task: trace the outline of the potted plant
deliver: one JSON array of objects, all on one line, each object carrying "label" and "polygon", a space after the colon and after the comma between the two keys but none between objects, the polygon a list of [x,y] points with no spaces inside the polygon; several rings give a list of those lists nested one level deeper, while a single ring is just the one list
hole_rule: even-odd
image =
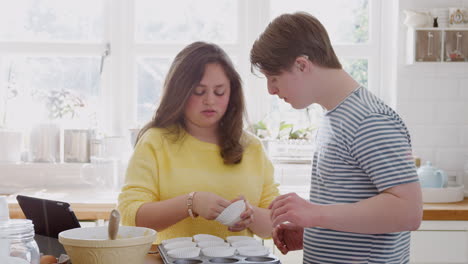
[{"label": "potted plant", "polygon": [[65,118],[74,118],[77,113],[78,108],[83,107],[84,104],[80,97],[76,95],[71,91],[67,89],[63,89],[59,90],[36,90],[33,95],[35,97],[44,102],[44,105],[46,109],[47,117],[32,128],[30,142],[30,159],[35,162],[60,162],[60,127],[57,120]]}]

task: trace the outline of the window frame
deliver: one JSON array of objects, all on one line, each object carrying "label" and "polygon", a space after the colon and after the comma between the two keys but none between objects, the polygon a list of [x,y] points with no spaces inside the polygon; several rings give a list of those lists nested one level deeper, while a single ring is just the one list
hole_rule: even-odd
[{"label": "window frame", "polygon": [[[107,135],[126,135],[129,128],[134,128],[137,124],[137,93],[136,68],[137,58],[143,56],[161,56],[174,55],[182,49],[186,44],[174,44],[135,43],[135,9],[136,1],[118,0],[104,0],[105,30],[104,43],[69,42],[65,43],[51,42],[10,42],[0,41],[0,54],[9,55],[48,56],[100,56],[106,51],[106,43],[110,43],[111,51],[110,55],[105,59],[101,82],[101,93],[103,108],[99,117],[101,130]],[[266,98],[270,96],[267,91],[265,80],[250,73],[249,51],[254,41],[272,19],[269,14],[270,6],[268,0],[251,1],[245,0],[238,0],[238,42],[233,44],[224,44],[220,45],[229,53],[238,55],[238,69],[244,81],[247,108],[251,123],[261,120],[268,108],[268,100],[260,100],[257,98]],[[361,44],[337,44],[333,46],[339,58],[364,58],[368,60],[368,87],[375,93],[391,99],[393,94],[388,92],[390,84],[384,85],[381,73],[383,69],[390,69],[382,63],[381,45],[383,37],[380,32],[386,24],[382,23],[383,8],[389,8],[389,4],[381,0],[373,0],[369,3],[369,42]]]}]

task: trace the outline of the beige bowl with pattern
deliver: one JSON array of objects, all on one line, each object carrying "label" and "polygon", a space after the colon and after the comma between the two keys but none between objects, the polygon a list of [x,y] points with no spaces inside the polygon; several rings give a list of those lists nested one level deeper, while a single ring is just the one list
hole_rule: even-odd
[{"label": "beige bowl with pattern", "polygon": [[107,226],[101,226],[95,227],[77,228],[64,231],[59,234],[59,242],[63,245],[73,264],[100,264],[104,263],[121,264],[143,264],[148,251],[156,238],[156,231],[152,229],[142,227],[120,226],[116,240],[108,240],[108,230]]}]

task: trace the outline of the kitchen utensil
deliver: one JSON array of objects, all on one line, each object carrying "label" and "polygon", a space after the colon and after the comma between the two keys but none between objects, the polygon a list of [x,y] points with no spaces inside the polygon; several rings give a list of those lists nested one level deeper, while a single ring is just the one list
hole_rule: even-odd
[{"label": "kitchen utensil", "polygon": [[63,245],[73,264],[101,264],[105,263],[120,264],[144,264],[146,256],[156,238],[157,232],[149,228],[130,226],[119,226],[118,239],[112,240],[108,240],[108,227],[103,226],[93,227],[77,228],[64,231],[59,234],[59,242]]},{"label": "kitchen utensil", "polygon": [[64,129],[64,161],[67,162],[82,162],[82,163],[90,161],[90,142],[93,132],[92,130],[88,129]]},{"label": "kitchen utensil", "polygon": [[434,33],[430,31],[427,34],[427,53],[423,60],[426,61],[437,61],[437,57],[435,56],[433,52],[434,50]]},{"label": "kitchen utensil", "polygon": [[120,217],[120,213],[115,209],[111,211],[108,227],[108,233],[109,239],[114,240],[117,238],[118,231],[119,229]]},{"label": "kitchen utensil", "polygon": [[449,55],[451,61],[464,61],[464,57],[461,48],[462,35],[460,32],[456,32],[456,47]]},{"label": "kitchen utensil", "polygon": [[[233,248],[225,247],[232,252],[213,252],[209,248],[205,248],[201,250],[203,254],[199,254],[192,248],[188,248],[184,250],[191,251],[195,251],[189,253],[195,253],[192,255],[186,254],[185,253],[183,257],[181,253],[176,255],[174,251],[170,254],[162,245],[158,245],[158,249],[160,253],[162,259],[165,264],[180,264],[184,263],[187,264],[191,263],[198,264],[229,263],[244,264],[265,263],[272,264],[279,264],[281,263],[278,257],[268,251],[265,256],[246,256],[240,255],[235,249],[232,256],[224,257],[211,257],[204,254],[207,253],[209,255],[220,253],[232,253]],[[249,255],[256,255],[266,253],[259,250],[249,250],[245,248],[244,254]],[[253,249],[259,249],[262,245],[257,245],[254,247],[250,247]],[[180,252],[181,249],[176,249]],[[224,250],[222,247],[220,250]]]},{"label": "kitchen utensil", "polygon": [[58,124],[51,122],[46,123],[41,123],[34,125],[31,131],[29,148],[31,161],[36,162],[52,162],[50,163],[60,162],[60,128]]},{"label": "kitchen utensil", "polygon": [[0,150],[0,162],[2,163],[19,162],[21,159],[21,152],[23,140],[23,134],[19,131],[15,131],[4,129],[0,129],[0,146],[3,146]]}]

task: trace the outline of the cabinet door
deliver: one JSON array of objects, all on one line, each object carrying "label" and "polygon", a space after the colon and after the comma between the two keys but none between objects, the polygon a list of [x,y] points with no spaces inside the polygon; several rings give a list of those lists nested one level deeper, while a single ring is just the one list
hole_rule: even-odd
[{"label": "cabinet door", "polygon": [[416,231],[411,233],[411,254],[410,263],[438,263],[442,264],[457,263],[468,263],[468,231]]}]

